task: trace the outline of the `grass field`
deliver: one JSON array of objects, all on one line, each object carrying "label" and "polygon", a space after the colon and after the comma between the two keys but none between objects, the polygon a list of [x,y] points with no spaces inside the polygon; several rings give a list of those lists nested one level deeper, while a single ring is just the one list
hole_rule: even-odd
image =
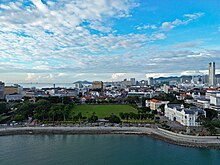
[{"label": "grass field", "polygon": [[75,105],[71,113],[78,114],[80,111],[82,114],[82,115],[87,117],[92,115],[93,111],[98,117],[98,118],[102,118],[110,116],[112,113],[119,116],[119,112],[128,113],[132,112],[137,113],[137,110],[134,108],[128,105],[77,105],[76,107]]}]

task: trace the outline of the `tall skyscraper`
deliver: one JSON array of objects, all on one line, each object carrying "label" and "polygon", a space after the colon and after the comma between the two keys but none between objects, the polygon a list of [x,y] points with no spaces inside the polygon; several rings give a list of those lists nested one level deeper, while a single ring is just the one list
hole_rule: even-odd
[{"label": "tall skyscraper", "polygon": [[4,90],[5,86],[4,82],[1,82],[0,80],[0,99],[4,99]]},{"label": "tall skyscraper", "polygon": [[148,81],[147,79],[148,85],[152,86],[150,85],[154,85],[154,81],[153,77],[148,77]]},{"label": "tall skyscraper", "polygon": [[131,84],[132,86],[136,85],[136,83],[135,78],[130,78]]},{"label": "tall skyscraper", "polygon": [[210,62],[209,65],[209,86],[215,86],[216,85],[215,72],[215,62]]}]

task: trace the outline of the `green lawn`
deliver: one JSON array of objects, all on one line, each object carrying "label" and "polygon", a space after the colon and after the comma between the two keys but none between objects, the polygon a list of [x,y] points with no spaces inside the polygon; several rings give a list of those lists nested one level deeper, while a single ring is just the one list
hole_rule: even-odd
[{"label": "green lawn", "polygon": [[87,117],[92,115],[93,111],[99,117],[97,118],[102,118],[110,116],[112,113],[119,116],[119,112],[128,113],[132,112],[137,113],[137,110],[134,108],[128,105],[76,105],[78,106],[74,106],[73,110],[70,112],[73,113],[76,115],[80,112],[82,113],[82,115]]}]

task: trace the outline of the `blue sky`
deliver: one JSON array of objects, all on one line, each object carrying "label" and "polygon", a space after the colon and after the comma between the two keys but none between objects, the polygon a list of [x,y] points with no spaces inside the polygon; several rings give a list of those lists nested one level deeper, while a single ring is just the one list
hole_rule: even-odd
[{"label": "blue sky", "polygon": [[54,1],[50,0],[0,0],[0,41],[1,45],[0,50],[0,80],[7,82],[73,82],[77,80],[93,80],[114,81],[132,77],[139,79],[144,79],[149,76],[165,76],[187,74],[207,73],[208,62],[215,61],[218,70],[220,63],[220,0],[214,0],[210,1],[206,0],[151,0],[58,0]]}]

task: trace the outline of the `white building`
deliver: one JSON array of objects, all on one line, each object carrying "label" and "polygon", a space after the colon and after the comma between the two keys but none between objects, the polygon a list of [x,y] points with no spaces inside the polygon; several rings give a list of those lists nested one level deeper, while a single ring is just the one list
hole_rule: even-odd
[{"label": "white building", "polygon": [[180,104],[166,104],[165,107],[165,116],[169,118],[169,120],[173,121],[177,121],[178,122],[182,125],[187,126],[199,126],[199,122],[198,124],[197,119],[201,113],[203,115],[206,117],[206,112],[203,110],[199,108],[195,107],[188,108],[184,108],[184,106]]},{"label": "white building", "polygon": [[218,112],[220,116],[220,94],[215,94],[217,95],[211,95],[210,98],[210,108],[215,110],[218,111]]},{"label": "white building", "polygon": [[[207,109],[205,108],[210,108],[210,101],[205,99],[197,99],[196,101],[192,102],[193,104],[200,108]],[[186,101],[186,103],[187,103],[187,102]]]},{"label": "white building", "polygon": [[21,101],[22,99],[22,95],[20,94],[9,94],[11,95],[6,95],[5,98],[7,102],[14,101]]},{"label": "white building", "polygon": [[205,95],[205,99],[206,99],[210,100],[210,96],[215,96],[216,94],[220,94],[220,91],[214,88],[211,88],[207,90]]}]

